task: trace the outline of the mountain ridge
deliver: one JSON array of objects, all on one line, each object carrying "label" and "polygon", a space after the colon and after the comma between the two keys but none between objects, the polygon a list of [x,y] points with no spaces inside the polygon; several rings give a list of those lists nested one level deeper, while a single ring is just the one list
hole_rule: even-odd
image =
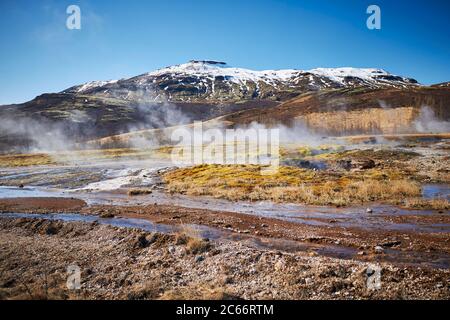
[{"label": "mountain ridge", "polygon": [[286,100],[299,93],[324,89],[331,89],[364,86],[372,88],[381,88],[385,87],[404,88],[421,85],[414,79],[395,75],[382,69],[345,67],[341,68],[317,68],[309,70],[287,69],[258,71],[242,68],[231,67],[224,62],[208,60],[192,60],[188,63],[170,66],[126,79],[103,81],[94,81],[71,87],[62,91],[62,93],[89,94],[105,97],[113,97],[127,100],[185,102],[234,102],[244,100],[265,99],[279,101]]}]

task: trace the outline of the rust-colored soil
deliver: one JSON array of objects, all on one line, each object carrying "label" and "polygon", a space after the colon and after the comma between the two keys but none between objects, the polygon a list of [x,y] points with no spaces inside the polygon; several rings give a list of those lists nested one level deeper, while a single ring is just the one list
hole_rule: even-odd
[{"label": "rust-colored soil", "polygon": [[86,204],[83,200],[72,198],[64,198],[41,197],[37,198],[18,198],[0,199],[0,212],[33,212],[37,213],[60,212],[76,212],[82,209]]}]

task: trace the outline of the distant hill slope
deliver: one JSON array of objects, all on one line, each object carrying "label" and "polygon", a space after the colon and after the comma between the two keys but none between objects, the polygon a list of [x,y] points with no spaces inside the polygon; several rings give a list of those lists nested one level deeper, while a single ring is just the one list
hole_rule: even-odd
[{"label": "distant hill slope", "polygon": [[[245,128],[253,123],[257,123],[272,127],[280,124],[290,127],[300,125],[311,132],[323,135],[339,136],[361,134],[402,134],[450,132],[450,90],[445,88],[420,87],[407,89],[370,89],[366,88],[346,89],[332,89],[306,93],[276,106],[263,109],[248,109],[221,116],[204,123],[204,129],[215,127],[230,128]],[[100,147],[118,147],[138,145],[143,141],[150,141],[155,140],[167,144],[172,130],[179,127],[171,127],[163,129],[141,130],[90,141],[88,145]]]},{"label": "distant hill slope", "polygon": [[[307,93],[280,104],[277,106],[256,112],[252,110],[245,110],[224,116],[222,120],[233,123],[236,127],[255,122],[271,125],[281,123],[288,125],[296,123],[303,123],[312,130],[322,134],[334,135],[390,133],[412,133],[418,131],[443,131],[450,132],[449,122],[450,118],[450,88],[438,87],[418,87],[405,89],[390,88],[384,89],[373,89],[363,88],[328,90]],[[442,122],[438,127],[432,128],[438,122]]]},{"label": "distant hill slope", "polygon": [[437,87],[446,88],[444,87],[449,88],[450,86],[450,82],[442,82],[444,83],[440,83],[432,85],[431,87]]}]

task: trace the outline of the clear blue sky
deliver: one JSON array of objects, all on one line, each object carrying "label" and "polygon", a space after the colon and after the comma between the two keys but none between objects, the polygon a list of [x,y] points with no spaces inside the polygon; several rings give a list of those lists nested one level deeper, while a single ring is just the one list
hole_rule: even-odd
[{"label": "clear blue sky", "polygon": [[[0,0],[0,104],[24,102],[44,92],[56,92],[71,86],[92,80],[103,80],[129,77],[169,65],[183,63],[191,59],[212,59],[225,61],[231,65],[259,70],[266,69],[330,67],[350,66],[359,67],[379,67],[396,74],[413,77],[426,84],[450,81],[450,18],[450,1],[443,1],[327,0],[229,0],[225,1],[207,0],[84,0],[80,1],[50,0]],[[366,29],[366,9],[369,4],[380,5],[382,13],[382,29],[373,31]],[[66,9],[71,3],[81,7],[82,30],[68,30],[65,26],[67,16]]]}]

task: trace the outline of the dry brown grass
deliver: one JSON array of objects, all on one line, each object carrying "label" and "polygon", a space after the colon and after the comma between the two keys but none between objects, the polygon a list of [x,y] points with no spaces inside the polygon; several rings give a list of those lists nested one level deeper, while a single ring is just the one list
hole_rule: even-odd
[{"label": "dry brown grass", "polygon": [[198,254],[206,252],[211,248],[211,244],[208,240],[203,238],[198,231],[191,227],[187,225],[183,225],[180,231],[176,234],[176,238],[175,243],[181,245],[186,245],[186,252],[190,254]]},{"label": "dry brown grass", "polygon": [[405,180],[386,181],[370,180],[352,182],[346,185],[340,185],[334,182],[328,182],[318,185],[311,185],[303,184],[299,186],[291,187],[281,187],[267,188],[255,187],[252,192],[245,197],[249,200],[269,200],[277,202],[294,202],[318,205],[336,205],[338,206],[376,201],[385,201],[402,199],[405,197],[420,195],[420,188],[416,183]]},{"label": "dry brown grass", "polygon": [[343,205],[358,204],[375,201],[398,202],[407,198],[420,196],[421,188],[417,183],[392,174],[387,174],[383,176],[377,175],[375,171],[367,170],[366,176],[356,175],[353,179],[349,176],[329,175],[325,173],[305,169],[289,167],[280,167],[278,173],[273,175],[261,175],[259,166],[234,166],[204,165],[195,167],[175,170],[164,175],[168,191],[174,193],[184,193],[190,195],[206,195],[233,200],[248,200],[252,201],[269,200],[277,202],[293,202],[318,205]]},{"label": "dry brown grass", "polygon": [[66,286],[66,279],[59,274],[48,275],[46,273],[37,275],[30,281],[24,280],[19,275],[16,279],[18,284],[7,288],[1,288],[0,293],[0,298],[3,298],[2,295],[12,300],[74,300],[82,298],[82,293],[77,290],[68,290]]},{"label": "dry brown grass", "polygon": [[159,279],[152,279],[141,283],[137,283],[130,291],[127,297],[130,300],[147,300],[156,299],[160,296],[163,291],[162,285]]},{"label": "dry brown grass", "polygon": [[222,287],[211,286],[206,284],[201,284],[197,285],[191,285],[187,287],[183,287],[166,291],[160,298],[162,300],[228,300],[237,298],[231,295]]},{"label": "dry brown grass", "polygon": [[128,190],[127,194],[130,196],[134,196],[141,195],[151,194],[152,192],[152,190],[148,189],[139,188],[137,189],[132,189]]},{"label": "dry brown grass", "polygon": [[443,210],[450,210],[450,203],[448,200],[444,199],[429,199],[413,198],[405,201],[405,207],[413,209],[422,209]]},{"label": "dry brown grass", "polygon": [[38,153],[40,154],[24,154],[4,155],[0,155],[0,167],[15,167],[30,166],[41,165],[56,164],[50,155],[46,154]]},{"label": "dry brown grass", "polygon": [[44,153],[16,154],[0,155],[0,167],[16,167],[42,165],[48,165],[70,163],[74,161],[99,161],[123,159],[127,159],[144,160],[152,158],[160,154],[156,150],[150,149],[121,148],[119,149],[103,149],[81,150],[54,152],[48,154]]}]

